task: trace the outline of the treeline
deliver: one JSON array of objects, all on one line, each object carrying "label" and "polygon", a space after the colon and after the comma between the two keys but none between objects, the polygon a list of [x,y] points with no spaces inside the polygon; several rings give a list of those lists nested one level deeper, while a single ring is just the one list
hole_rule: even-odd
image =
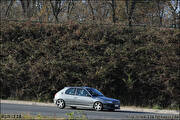
[{"label": "treeline", "polygon": [[73,21],[74,22],[93,23],[97,23],[118,24],[131,26],[134,25],[145,25],[150,26],[163,27],[180,28],[180,0],[0,0],[0,11],[1,19],[6,20],[26,20],[42,22],[52,22],[56,23]]},{"label": "treeline", "polygon": [[0,73],[1,95],[2,99],[12,98],[26,100],[52,101],[55,93],[66,86],[90,86],[96,88],[101,91],[107,96],[119,99],[123,105],[150,106],[152,107],[156,105],[163,108],[168,107],[178,107],[180,99],[179,64],[179,46],[180,31],[173,29],[132,28],[117,26],[103,26],[96,24],[91,24],[93,25],[71,23],[68,25],[60,24],[53,25],[35,24],[30,22],[24,23],[12,23],[3,22],[0,27],[1,27],[0,33],[2,37],[0,41],[1,50],[0,53]]}]

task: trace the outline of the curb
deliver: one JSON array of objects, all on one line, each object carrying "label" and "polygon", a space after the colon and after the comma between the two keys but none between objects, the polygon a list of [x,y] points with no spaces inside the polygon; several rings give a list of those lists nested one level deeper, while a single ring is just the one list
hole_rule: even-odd
[{"label": "curb", "polygon": [[125,110],[130,111],[144,112],[156,113],[165,114],[169,114],[180,115],[180,111],[178,110],[167,110],[163,109],[165,110],[153,109],[143,108],[133,107],[125,106],[120,108],[122,109],[120,110],[124,110],[127,111]]},{"label": "curb", "polygon": [[[173,114],[180,115],[180,111],[178,110],[165,110],[151,109],[143,108],[133,107],[125,106],[121,106],[121,110],[126,111],[130,111],[135,112],[133,111],[140,112],[151,112],[155,113],[168,114]],[[0,103],[15,104],[30,105],[45,106],[49,106],[56,107],[56,105],[52,103],[35,102],[27,101],[10,100],[0,100]]]},{"label": "curb", "polygon": [[0,103],[15,104],[19,104],[26,105],[31,105],[44,106],[57,106],[55,104],[51,103],[35,102],[27,101],[10,100],[0,100]]}]

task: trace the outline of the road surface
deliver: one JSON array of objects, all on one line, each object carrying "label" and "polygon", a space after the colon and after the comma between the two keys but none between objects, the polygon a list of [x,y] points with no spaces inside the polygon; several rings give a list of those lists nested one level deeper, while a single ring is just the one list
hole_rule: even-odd
[{"label": "road surface", "polygon": [[96,111],[88,109],[72,109],[70,108],[60,109],[54,106],[44,106],[32,105],[14,104],[1,103],[1,114],[26,114],[35,115],[35,116],[39,114],[43,116],[50,116],[60,118],[68,118],[67,113],[71,113],[74,112],[76,116],[80,115],[84,115],[89,119],[112,119],[110,120],[117,119],[125,119],[130,118],[128,119],[138,118],[142,118],[146,119],[151,118],[151,119],[156,118],[156,119],[157,120],[157,118],[179,120],[179,115],[177,114],[162,114],[146,112],[127,111],[123,110],[117,110],[113,112],[109,111]]}]

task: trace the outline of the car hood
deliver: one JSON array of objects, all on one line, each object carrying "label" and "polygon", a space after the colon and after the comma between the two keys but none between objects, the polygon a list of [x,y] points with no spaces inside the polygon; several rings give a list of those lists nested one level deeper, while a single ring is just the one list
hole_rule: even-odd
[{"label": "car hood", "polygon": [[96,99],[100,99],[106,101],[113,101],[118,102],[119,100],[111,98],[110,98],[103,96],[97,96]]}]

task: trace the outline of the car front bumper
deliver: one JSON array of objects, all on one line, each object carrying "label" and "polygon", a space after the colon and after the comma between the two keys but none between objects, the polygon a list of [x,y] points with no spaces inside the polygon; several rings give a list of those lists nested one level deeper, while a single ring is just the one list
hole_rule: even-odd
[{"label": "car front bumper", "polygon": [[104,103],[103,106],[104,109],[120,109],[120,104],[116,104]]}]

